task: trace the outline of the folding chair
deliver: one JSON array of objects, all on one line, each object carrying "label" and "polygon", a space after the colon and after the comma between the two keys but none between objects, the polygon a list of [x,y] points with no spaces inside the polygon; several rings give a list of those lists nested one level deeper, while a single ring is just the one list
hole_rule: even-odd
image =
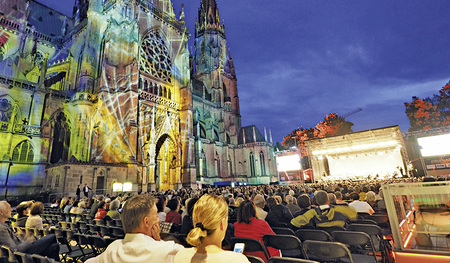
[{"label": "folding chair", "polygon": [[369,224],[376,225],[378,224],[374,221],[370,219],[358,219],[355,221],[351,221],[350,224]]},{"label": "folding chair", "polygon": [[76,241],[78,246],[85,256],[94,255],[95,255],[94,249],[92,248],[91,243],[89,239],[88,235],[81,234],[77,233],[74,233],[74,237]]},{"label": "folding chair", "polygon": [[31,255],[31,256],[33,259],[35,263],[55,263],[58,262],[54,260],[54,259],[42,256],[35,254]]},{"label": "folding chair", "polygon": [[327,232],[323,230],[305,229],[300,229],[295,232],[295,235],[303,242],[307,240],[326,241],[333,241],[331,235]]},{"label": "folding chair", "polygon": [[2,257],[6,258],[6,262],[11,263],[19,263],[19,262],[15,256],[13,252],[9,247],[2,245],[0,248],[2,256]]},{"label": "folding chair", "polygon": [[289,235],[295,235],[294,231],[293,230],[289,228],[277,227],[273,227],[272,230],[276,233],[274,234]]},{"label": "folding chair", "polygon": [[272,247],[276,249],[280,249],[282,253],[283,256],[295,258],[301,258],[302,256],[301,242],[298,238],[293,235],[264,235],[263,238],[264,244],[266,247]]},{"label": "folding chair", "polygon": [[331,235],[334,231],[343,231],[347,230],[343,227],[338,226],[335,226],[331,227],[316,227],[316,229],[321,230],[323,230],[327,232]]},{"label": "folding chair", "polygon": [[99,230],[101,236],[104,237],[109,237],[113,236],[111,234],[110,228],[105,225],[101,225],[103,226],[97,226]]},{"label": "folding chair", "polygon": [[121,219],[113,219],[115,226],[119,227],[123,227],[123,225]]},{"label": "folding chair", "polygon": [[352,255],[351,255],[354,260],[359,263],[378,263],[372,241],[369,235],[363,232],[347,231],[336,231],[332,233],[333,240],[340,242],[349,246],[349,250],[351,251]]},{"label": "folding chair", "polygon": [[110,227],[109,226],[110,234],[114,237],[119,239],[123,239],[125,235],[124,230],[122,228],[118,227],[112,227],[114,226]]},{"label": "folding chair", "polygon": [[260,258],[255,256],[247,255],[246,256],[250,263],[265,263],[264,260],[263,260]]},{"label": "folding chair", "polygon": [[355,224],[351,224],[348,228],[349,231],[363,232],[369,235],[372,240],[373,245],[376,253],[379,254],[383,261],[384,262],[389,262],[389,256],[390,252],[388,248],[389,248],[389,240],[387,240],[383,239],[383,236],[381,228],[377,225]]},{"label": "folding chair", "polygon": [[106,226],[106,225],[103,219],[94,219],[95,225],[100,226]]},{"label": "folding chair", "polygon": [[270,257],[268,252],[266,248],[259,240],[250,238],[234,237],[230,239],[230,246],[233,247],[237,243],[244,243],[245,245],[244,254],[250,253],[253,252],[261,252],[262,254],[265,258],[261,259],[268,261],[266,260]]},{"label": "folding chair", "polygon": [[35,263],[30,254],[28,254],[21,252],[15,251],[14,254],[17,259],[19,259],[19,262],[22,263]]},{"label": "folding chair", "polygon": [[351,263],[354,262],[351,254],[348,248],[344,244],[337,242],[328,242],[311,240],[307,240],[302,243],[303,247],[303,251],[306,258],[309,259],[314,256],[314,260],[321,261],[319,262],[326,261],[332,261],[339,260],[345,258]]},{"label": "folding chair", "polygon": [[105,239],[99,236],[93,235],[89,235],[88,238],[93,249],[95,254],[98,255],[105,251],[109,244],[108,243]]},{"label": "folding chair", "polygon": [[294,258],[284,257],[271,257],[270,259],[269,257],[268,263],[318,263],[320,262],[310,260]]}]

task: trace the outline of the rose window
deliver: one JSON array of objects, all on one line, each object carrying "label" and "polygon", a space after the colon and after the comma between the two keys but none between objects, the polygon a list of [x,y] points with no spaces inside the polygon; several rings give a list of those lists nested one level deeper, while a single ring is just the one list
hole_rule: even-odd
[{"label": "rose window", "polygon": [[145,36],[142,42],[141,49],[140,68],[146,72],[158,78],[167,82],[171,82],[172,62],[170,58],[166,42],[162,39],[158,31],[152,31]]}]

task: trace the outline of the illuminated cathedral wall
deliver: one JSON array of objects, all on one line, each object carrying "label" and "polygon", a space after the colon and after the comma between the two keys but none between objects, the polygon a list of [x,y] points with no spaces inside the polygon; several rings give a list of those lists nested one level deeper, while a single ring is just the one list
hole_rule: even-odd
[{"label": "illuminated cathedral wall", "polygon": [[[196,47],[193,55],[186,49],[189,32],[184,25],[184,13],[178,19],[175,15],[170,1],[77,0],[72,18],[65,16],[36,2],[0,0],[0,77],[0,155],[1,159],[0,196],[8,187],[8,194],[17,195],[45,190],[61,194],[72,193],[78,184],[87,184],[100,193],[110,193],[113,183],[130,181],[136,191],[176,188],[183,186],[195,187],[196,182],[212,183],[216,181],[235,179],[262,183],[276,172],[270,160],[260,173],[247,174],[251,166],[246,162],[252,152],[263,152],[267,157],[272,153],[271,144],[266,140],[239,142],[241,127],[236,75],[230,52],[226,47],[224,27],[218,20],[195,26]],[[218,14],[216,2],[202,0],[199,16]],[[214,37],[211,30],[218,30],[219,34]]]}]

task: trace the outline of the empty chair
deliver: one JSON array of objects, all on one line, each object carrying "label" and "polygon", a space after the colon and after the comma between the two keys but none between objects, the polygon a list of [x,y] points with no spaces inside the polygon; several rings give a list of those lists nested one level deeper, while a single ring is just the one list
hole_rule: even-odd
[{"label": "empty chair", "polygon": [[323,230],[305,229],[300,229],[295,232],[295,235],[303,242],[307,240],[326,241],[332,241],[332,239],[331,235],[327,232]]},{"label": "empty chair", "polygon": [[264,235],[263,237],[264,245],[267,247],[271,247],[282,250],[282,255],[287,257],[300,258],[302,257],[301,240],[296,237],[293,235],[280,235],[276,234],[278,235]]},{"label": "empty chair", "polygon": [[122,239],[124,238],[125,234],[123,229],[119,227],[109,227],[110,233],[113,237],[117,238]]},{"label": "empty chair", "polygon": [[121,219],[113,219],[115,226],[122,227],[123,226],[122,223]]},{"label": "empty chair", "polygon": [[374,221],[370,219],[357,219],[356,221],[352,221],[351,224],[369,224],[376,225],[378,224]]},{"label": "empty chair", "polygon": [[68,229],[68,225],[67,222],[63,221],[59,221],[58,224],[60,227],[60,228],[64,229]]},{"label": "empty chair", "polygon": [[369,219],[375,221],[381,229],[387,230],[385,234],[389,234],[390,230],[389,218],[387,214],[374,214],[367,219]]},{"label": "empty chair", "polygon": [[105,251],[109,244],[105,239],[99,236],[93,235],[89,235],[88,238],[93,249],[95,254],[98,255]]},{"label": "empty chair", "polygon": [[376,263],[377,261],[376,255],[374,250],[372,241],[369,235],[363,232],[347,231],[336,231],[332,233],[333,240],[348,245],[352,255],[351,255],[354,260],[359,263],[372,262]]},{"label": "empty chair", "polygon": [[307,240],[302,243],[303,251],[304,254],[307,259],[310,259],[310,257],[314,257],[315,260],[322,261],[332,261],[344,259],[348,259],[349,262],[352,263],[354,262],[351,254],[348,248],[344,244],[337,242],[328,242],[311,240]]},{"label": "empty chair", "polygon": [[244,243],[245,245],[244,254],[255,252],[260,252],[266,258],[261,258],[266,261],[267,261],[269,257],[269,254],[266,248],[259,240],[250,238],[232,237],[230,240],[230,246],[233,247],[237,243]]},{"label": "empty chair", "polygon": [[276,234],[289,235],[295,235],[294,231],[293,230],[289,228],[277,227],[272,227],[272,229]]},{"label": "empty chair", "polygon": [[367,234],[371,237],[375,252],[379,252],[383,261],[384,262],[388,262],[388,257],[390,253],[389,249],[390,245],[388,240],[383,239],[383,236],[381,228],[377,225],[356,224],[353,224],[349,225],[348,230],[351,231],[363,232]]},{"label": "empty chair", "polygon": [[113,236],[111,234],[110,228],[105,225],[103,226],[98,226],[99,232],[100,233],[102,237],[109,237]]},{"label": "empty chair", "polygon": [[270,259],[269,257],[268,263],[318,263],[320,262],[304,259],[293,258],[285,257],[271,257]]}]

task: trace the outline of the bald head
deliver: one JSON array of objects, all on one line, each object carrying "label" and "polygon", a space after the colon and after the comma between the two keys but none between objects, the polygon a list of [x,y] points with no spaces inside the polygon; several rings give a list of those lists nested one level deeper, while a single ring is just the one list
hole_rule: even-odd
[{"label": "bald head", "polygon": [[11,217],[11,214],[12,210],[10,204],[6,201],[0,201],[0,221],[2,221],[4,223],[6,220],[7,219]]}]

